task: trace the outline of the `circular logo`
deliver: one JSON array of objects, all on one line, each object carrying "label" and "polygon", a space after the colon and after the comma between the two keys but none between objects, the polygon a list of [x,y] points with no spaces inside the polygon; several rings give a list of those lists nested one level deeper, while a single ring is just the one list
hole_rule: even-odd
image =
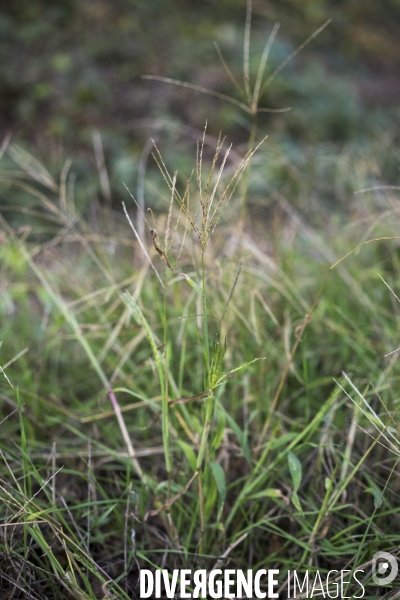
[{"label": "circular logo", "polygon": [[396,558],[389,553],[383,551],[379,551],[373,555],[372,564],[372,577],[374,582],[379,585],[385,585],[389,584],[394,581],[398,573],[398,564]]}]

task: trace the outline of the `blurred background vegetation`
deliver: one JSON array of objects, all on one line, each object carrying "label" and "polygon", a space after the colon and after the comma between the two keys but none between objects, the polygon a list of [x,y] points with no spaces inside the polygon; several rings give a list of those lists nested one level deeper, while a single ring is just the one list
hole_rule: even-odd
[{"label": "blurred background vegetation", "polygon": [[[93,131],[100,131],[113,192],[112,199],[115,207],[126,194],[121,180],[131,186],[136,184],[138,164],[147,140],[152,137],[168,148],[168,164],[186,174],[193,168],[193,153],[185,152],[198,139],[208,119],[208,134],[216,136],[221,129],[235,145],[246,144],[251,126],[251,117],[232,104],[194,91],[160,82],[141,79],[146,74],[175,78],[237,97],[237,93],[222,65],[213,42],[217,43],[235,77],[243,83],[243,39],[246,11],[245,0],[84,0],[35,1],[15,0],[0,7],[0,134],[13,133],[13,141],[33,150],[57,179],[67,157],[72,155],[77,176],[85,179],[85,197],[78,195],[78,205],[81,210],[88,207],[92,198],[102,197],[93,148]],[[258,137],[269,134],[268,149],[278,162],[269,161],[268,182],[282,191],[298,191],[295,169],[303,170],[306,161],[314,180],[321,179],[320,196],[334,203],[334,173],[320,155],[338,156],[347,145],[364,146],[367,141],[384,140],[383,146],[391,148],[380,164],[385,183],[397,183],[398,161],[395,149],[399,132],[400,50],[398,27],[400,20],[400,0],[387,0],[383,3],[369,0],[259,0],[253,3],[250,70],[254,81],[264,45],[275,23],[280,22],[280,30],[269,57],[266,76],[328,19],[332,19],[331,24],[285,67],[262,97],[261,106],[280,108],[291,106],[293,110],[283,113],[262,113],[258,119]],[[155,164],[149,160],[149,167],[157,176]]]}]

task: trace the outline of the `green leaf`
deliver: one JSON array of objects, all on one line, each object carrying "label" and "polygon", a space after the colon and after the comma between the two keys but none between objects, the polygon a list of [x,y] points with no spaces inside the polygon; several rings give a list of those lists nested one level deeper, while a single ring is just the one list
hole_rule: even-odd
[{"label": "green leaf", "polygon": [[234,373],[247,367],[256,362],[260,360],[266,360],[266,357],[257,357],[250,361],[242,364],[226,373],[221,374],[221,375],[215,385],[215,387],[216,387],[223,384],[222,383]]},{"label": "green leaf", "polygon": [[215,450],[219,448],[222,442],[224,436],[226,423],[226,419],[224,413],[220,412],[219,410],[218,417],[218,422],[216,432],[214,437],[212,441],[212,449]]},{"label": "green leaf", "polygon": [[185,278],[186,280],[192,288],[194,288],[199,294],[203,295],[203,292],[201,287],[196,283],[188,276],[186,274]]},{"label": "green leaf", "polygon": [[203,339],[195,324],[194,323],[194,328],[196,336],[200,343],[203,345]]},{"label": "green leaf", "polygon": [[291,499],[294,506],[295,506],[302,516],[304,516],[304,515],[300,501],[298,497],[297,492],[293,491]]},{"label": "green leaf", "polygon": [[268,488],[266,489],[261,491],[254,494],[252,494],[247,498],[250,500],[256,500],[267,497],[270,498],[283,499],[283,495],[280,489]]},{"label": "green leaf", "polygon": [[218,510],[217,520],[220,521],[225,500],[226,496],[226,483],[225,474],[223,469],[219,463],[214,462],[209,464],[210,465],[213,476],[216,483],[219,495]]},{"label": "green leaf", "polygon": [[51,509],[44,509],[46,510],[42,510],[35,512],[27,514],[25,518],[25,522],[33,521],[42,517],[49,512],[50,512]]},{"label": "green leaf", "polygon": [[298,434],[295,432],[285,434],[281,435],[277,435],[277,437],[273,439],[273,440],[270,445],[271,449],[277,449],[281,447],[281,446],[285,446],[287,447],[292,440],[296,438]]},{"label": "green leaf", "polygon": [[303,516],[303,511],[297,493],[301,482],[302,476],[302,469],[300,461],[297,457],[293,452],[289,451],[288,455],[288,459],[289,469],[292,477],[293,485],[293,490],[291,500],[293,504]]},{"label": "green leaf", "polygon": [[246,433],[240,427],[233,418],[224,408],[220,403],[218,408],[221,413],[223,413],[231,428],[237,437],[242,451],[244,456],[250,465],[252,464],[252,456]]},{"label": "green leaf", "polygon": [[196,456],[194,451],[190,445],[185,442],[181,440],[177,440],[177,444],[180,446],[184,453],[188,461],[190,467],[194,472],[196,469]]},{"label": "green leaf", "polygon": [[288,454],[288,459],[289,469],[292,477],[294,492],[295,494],[299,488],[301,482],[302,476],[302,469],[300,461],[294,453],[290,451]]},{"label": "green leaf", "polygon": [[220,344],[217,338],[218,334],[214,338],[211,351],[210,378],[210,387],[213,389],[218,383],[222,372],[223,360],[226,350],[226,338],[224,345],[220,347]]},{"label": "green leaf", "polygon": [[374,497],[374,507],[379,509],[382,505],[382,492],[376,487],[370,487],[365,490],[365,492],[372,494]]}]

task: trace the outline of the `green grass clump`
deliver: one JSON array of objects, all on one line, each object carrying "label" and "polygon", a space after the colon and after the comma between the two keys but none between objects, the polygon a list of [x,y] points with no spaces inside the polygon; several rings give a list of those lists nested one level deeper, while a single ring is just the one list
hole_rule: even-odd
[{"label": "green grass clump", "polygon": [[[399,378],[397,326],[399,270],[396,208],[388,208],[395,191],[385,191],[386,211],[373,191],[354,197],[347,222],[321,209],[321,224],[312,224],[274,190],[267,196],[266,216],[251,220],[253,182],[259,182],[264,148],[259,148],[249,179],[249,215],[246,221],[237,221],[241,205],[238,183],[251,155],[236,164],[216,141],[217,153],[207,172],[200,141],[194,173],[186,185],[168,173],[159,151],[154,152],[170,190],[158,190],[166,209],[147,216],[150,230],[142,241],[147,258],[122,213],[103,209],[95,222],[77,213],[65,174],[59,183],[37,164],[25,164],[34,213],[39,223],[33,228],[12,228],[2,216],[1,265],[2,364],[0,450],[1,539],[0,562],[2,593],[26,598],[138,598],[138,568],[208,568],[229,562],[230,568],[272,568],[323,571],[365,566],[365,587],[376,595],[383,591],[370,584],[371,558],[377,550],[392,550],[398,542],[398,481],[395,475],[399,452],[396,386]],[[358,172],[367,172],[361,154]]]}]

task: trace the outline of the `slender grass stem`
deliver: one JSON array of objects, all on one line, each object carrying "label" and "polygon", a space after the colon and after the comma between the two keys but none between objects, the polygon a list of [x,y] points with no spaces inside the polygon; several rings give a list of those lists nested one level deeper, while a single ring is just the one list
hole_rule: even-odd
[{"label": "slender grass stem", "polygon": [[37,266],[29,253],[23,245],[20,245],[20,250],[26,260],[35,274],[41,282],[54,304],[60,311],[73,331],[76,338],[85,352],[89,360],[104,386],[110,398],[122,435],[127,447],[128,453],[135,469],[140,478],[144,481],[144,475],[138,459],[136,457],[135,452],[121,412],[119,404],[113,391],[110,383],[80,327],[74,315],[60,295],[56,293],[42,272]]}]

